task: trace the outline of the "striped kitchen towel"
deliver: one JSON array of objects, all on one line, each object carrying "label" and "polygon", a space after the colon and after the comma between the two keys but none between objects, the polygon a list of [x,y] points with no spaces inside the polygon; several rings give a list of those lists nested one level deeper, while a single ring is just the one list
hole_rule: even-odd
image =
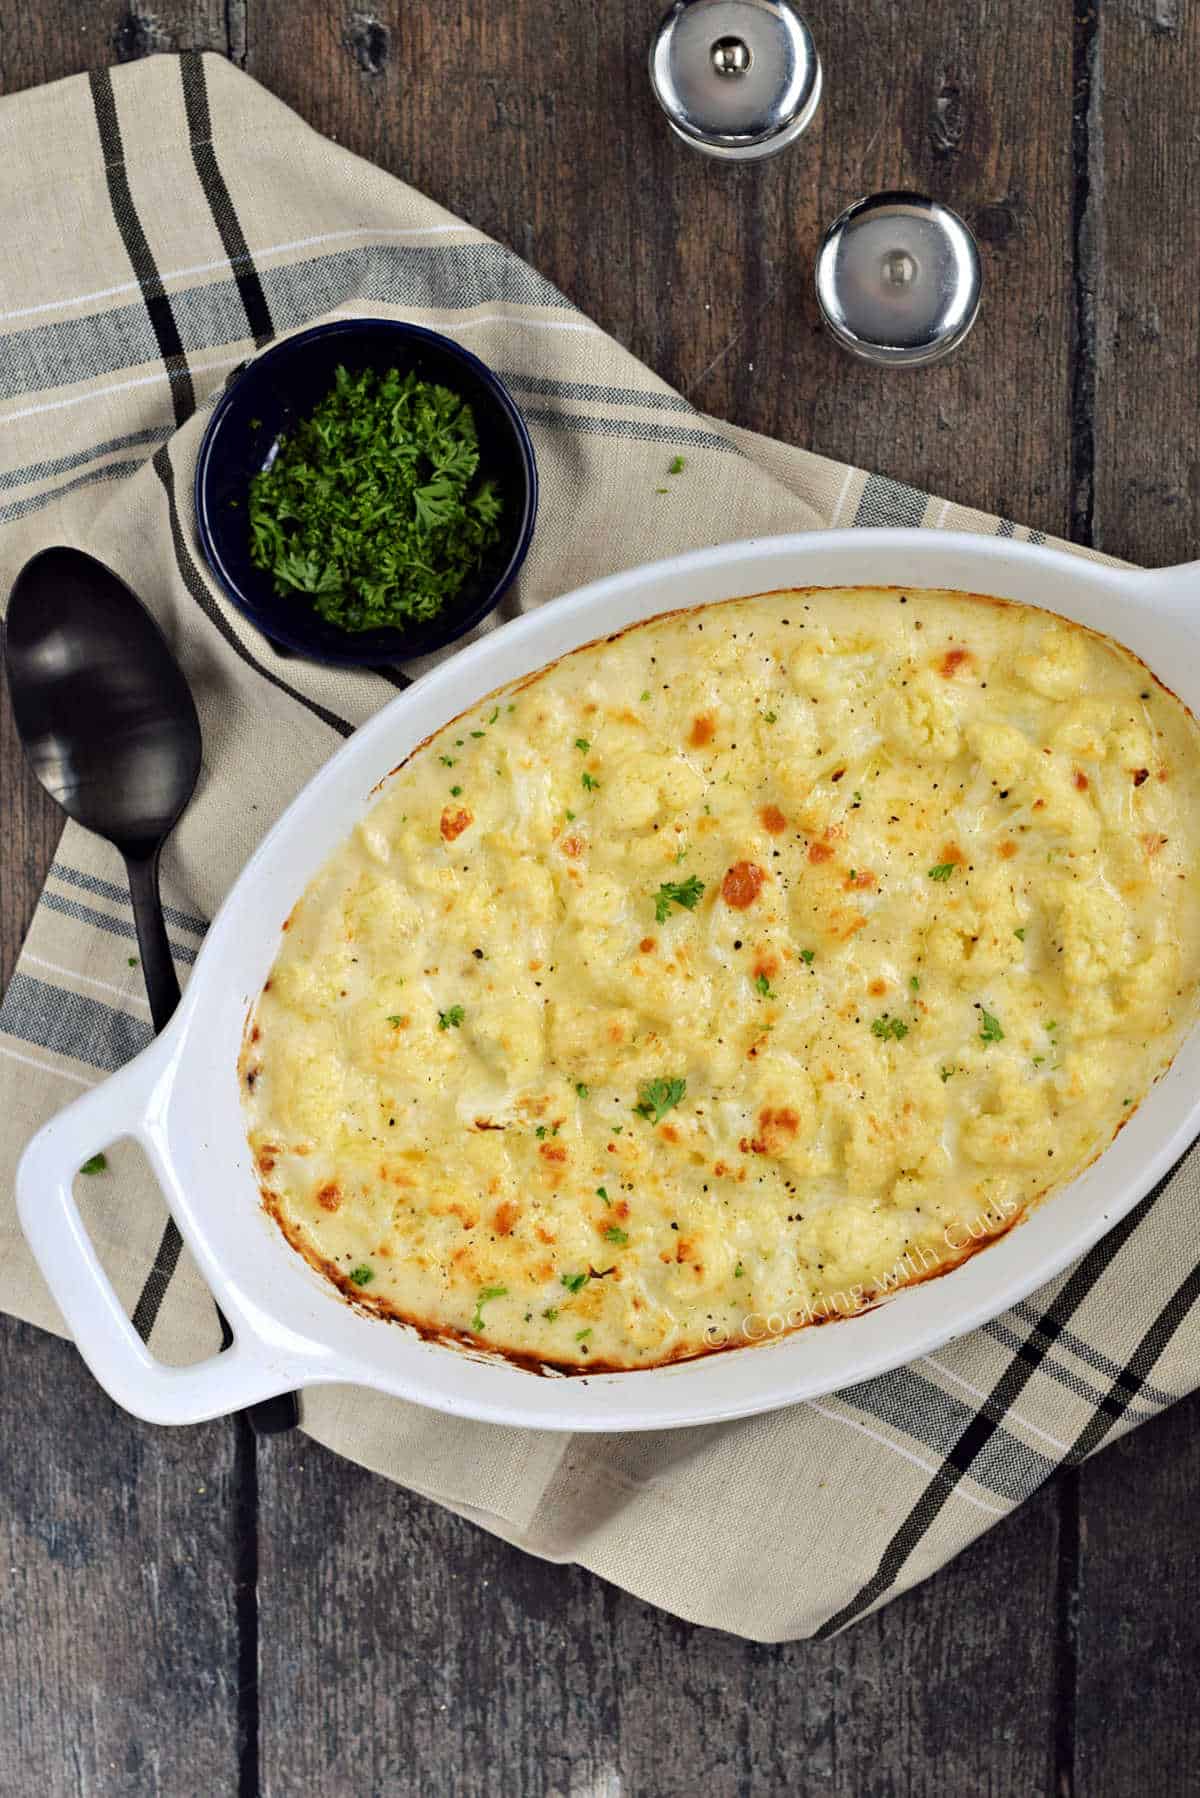
[{"label": "striped kitchen towel", "polygon": [[[509,252],[385,174],[322,139],[248,78],[217,58],[159,58],[0,101],[2,264],[0,268],[0,592],[35,549],[73,541],[111,562],[154,609],[181,658],[197,699],[206,743],[202,782],[164,860],[169,932],[185,978],[211,915],[264,830],[332,750],[416,672],[335,670],[279,657],[214,588],[198,557],[190,494],[193,462],[209,411],[230,373],[267,340],[320,319],[373,313],[415,319],[459,338],[505,375],[533,431],[543,481],[542,521],[508,616],[605,572],[726,538],[821,526],[905,524],[1013,534],[1014,526],[701,416]],[[546,1558],[575,1561],[686,1618],[766,1641],[835,1632],[930,1573],[1049,1478],[1192,1389],[1200,1362],[1195,1245],[1200,1236],[1200,1163],[1192,1158],[1061,1279],[983,1330],[893,1374],[769,1417],[664,1435],[595,1438],[518,1432],[445,1418],[364,1390],[323,1388],[304,1397],[302,1427],[318,1440]],[[121,865],[101,843],[68,826],[0,1014],[0,1307],[52,1330],[63,1328],[22,1243],[11,1200],[12,1168],[28,1136],[59,1107],[140,1050],[151,1037]],[[87,1221],[130,1313],[137,1307],[164,1359],[189,1360],[217,1345],[213,1305],[187,1258],[161,1264],[162,1208],[135,1150],[118,1144],[107,1177],[86,1182]],[[686,493],[657,494],[671,457],[687,454]]]}]

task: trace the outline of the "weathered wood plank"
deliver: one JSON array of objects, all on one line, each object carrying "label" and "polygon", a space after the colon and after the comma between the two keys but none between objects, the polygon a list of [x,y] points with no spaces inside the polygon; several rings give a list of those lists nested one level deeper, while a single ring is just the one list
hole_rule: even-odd
[{"label": "weathered wood plank", "polygon": [[[1079,39],[1089,78],[1081,176],[1085,184],[1080,304],[1082,371],[1095,392],[1088,457],[1095,470],[1079,496],[1097,547],[1154,566],[1200,555],[1200,437],[1193,398],[1200,373],[1193,272],[1200,249],[1200,223],[1187,199],[1200,180],[1200,140],[1189,126],[1200,59],[1200,15],[1172,0],[1106,0],[1102,7],[1079,8]],[[1192,1674],[1200,1658],[1200,1590],[1195,1535],[1195,1494],[1200,1481],[1199,1402],[1194,1398],[1086,1465],[1079,1473],[1078,1665],[1074,1695],[1075,1790],[1092,1798],[1112,1798],[1141,1786],[1168,1792],[1190,1791],[1200,1750],[1200,1713]]]},{"label": "weathered wood plank", "polygon": [[[633,0],[592,13],[568,0],[529,0],[505,7],[469,0],[449,23],[440,8],[388,0],[358,11],[335,0],[253,0],[248,68],[312,122],[512,245],[609,330],[708,411],[1054,531],[1066,529],[1069,438],[1071,12],[1036,0],[805,0],[829,73],[827,97],[809,135],[786,153],[758,167],[718,165],[675,141],[650,96],[644,62],[655,10]],[[973,340],[944,367],[902,376],[858,366],[818,333],[811,272],[820,231],[853,199],[883,186],[929,189],[963,211],[982,235],[987,298]]]},{"label": "weathered wood plank", "polygon": [[41,0],[35,7],[8,0],[0,12],[4,27],[0,35],[0,93],[9,93],[91,68],[129,61],[155,52],[191,48],[227,51],[228,41],[224,0],[154,0],[152,5],[132,5],[120,0]]},{"label": "weathered wood plank", "polygon": [[1084,270],[1090,327],[1086,349],[1095,367],[1095,482],[1093,532],[1098,548],[1151,565],[1191,559],[1200,554],[1200,442],[1194,400],[1200,378],[1200,338],[1197,333],[1194,271],[1200,251],[1200,219],[1189,199],[1200,180],[1200,139],[1190,125],[1200,58],[1200,12],[1174,0],[1106,0],[1091,27],[1090,49],[1094,67],[1089,118],[1090,266]]},{"label": "weathered wood plank", "polygon": [[1200,1711],[1196,1696],[1196,1670],[1200,1663],[1200,1560],[1196,1546],[1196,1496],[1200,1488],[1200,1397],[1194,1396],[1086,1464],[1080,1474],[1080,1559],[1078,1601],[1078,1673],[1074,1731],[1075,1791],[1083,1798],[1125,1798],[1134,1789],[1184,1795],[1194,1791],[1200,1748]]},{"label": "weathered wood plank", "polygon": [[1049,1790],[1052,1750],[1055,1502],[1044,1492],[941,1575],[833,1643],[763,1647],[688,1626],[575,1569],[545,1565],[296,1437],[260,1443],[261,1742],[264,1798],[354,1798],[368,1790],[399,1798],[436,1791],[440,1798],[566,1798],[566,1794],[654,1794],[654,1798],[822,1793],[844,1798],[880,1793],[1008,1795]]},{"label": "weathered wood plank", "polygon": [[139,1424],[103,1397],[71,1346],[0,1317],[0,1348],[6,1371],[0,1390],[0,1459],[4,1490],[4,1569],[0,1594],[0,1792],[51,1798],[141,1798],[239,1790],[238,1546],[235,1536],[237,1466],[234,1427],[224,1422],[175,1433]]}]

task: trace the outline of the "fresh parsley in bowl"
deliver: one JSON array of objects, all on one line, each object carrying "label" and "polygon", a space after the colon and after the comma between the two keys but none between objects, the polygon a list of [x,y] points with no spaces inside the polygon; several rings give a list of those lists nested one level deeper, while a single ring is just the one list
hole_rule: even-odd
[{"label": "fresh parsley in bowl", "polygon": [[392,368],[381,374],[369,367],[355,376],[339,364],[333,388],[311,416],[278,440],[269,462],[250,482],[249,515],[252,562],[272,576],[277,591],[306,599],[325,619],[350,632],[435,618],[499,542],[503,501],[494,478],[479,478],[479,440],[472,407],[453,390]]},{"label": "fresh parsley in bowl", "polygon": [[462,635],[496,605],[521,566],[532,533],[537,497],[536,465],[524,422],[505,387],[483,363],[451,340],[417,326],[389,320],[338,320],[275,344],[237,374],[216,409],[201,447],[195,480],[199,535],[209,566],[230,597],[271,642],[327,662],[375,664],[422,656]]}]

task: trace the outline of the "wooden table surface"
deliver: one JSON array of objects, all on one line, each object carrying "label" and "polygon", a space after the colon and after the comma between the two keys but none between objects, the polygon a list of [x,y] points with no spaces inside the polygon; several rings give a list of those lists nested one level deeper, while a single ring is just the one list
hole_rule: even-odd
[{"label": "wooden table surface", "polygon": [[[229,1421],[174,1433],[137,1424],[101,1397],[70,1347],[3,1320],[0,1450],[8,1543],[0,1579],[0,1795],[167,1794],[171,1798],[391,1794],[683,1798],[752,1794],[1168,1794],[1200,1791],[1200,1579],[1196,1551],[1200,1401],[1186,1402],[1043,1491],[936,1578],[834,1642],[766,1648],[687,1627],[577,1570],[545,1566],[295,1436],[260,1443]],[[202,45],[230,56],[327,134],[399,174],[517,250],[703,409],[1138,561],[1160,563],[1200,554],[1197,309],[1200,9],[1173,0],[805,0],[829,78],[819,122],[799,145],[759,168],[723,168],[670,143],[649,96],[643,65],[658,0],[392,0],[367,13],[342,0],[158,0],[143,14],[113,0],[0,0],[0,87],[4,92],[157,50]],[[906,375],[861,369],[817,336],[809,287],[820,228],[860,193],[905,185],[933,192],[964,212],[983,242],[986,306],[971,342],[942,368]],[[0,919],[6,979],[58,833],[56,816],[23,775],[6,716],[0,753]]]}]

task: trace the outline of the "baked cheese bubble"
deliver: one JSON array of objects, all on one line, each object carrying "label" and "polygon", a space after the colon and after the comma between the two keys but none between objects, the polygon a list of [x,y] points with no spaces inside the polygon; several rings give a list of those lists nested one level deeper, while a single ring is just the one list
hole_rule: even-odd
[{"label": "baked cheese bubble", "polygon": [[582,649],[447,724],[389,778],[367,816],[299,898],[247,1028],[240,1069],[250,1143],[267,1209],[298,1253],[363,1306],[431,1333],[560,1369],[642,1368],[857,1313],[886,1292],[944,1271],[1004,1231],[1101,1152],[1168,1062],[1197,1012],[1200,743],[1195,719],[1138,661],[1109,640],[1030,607],[944,592],[852,589],[773,593],[664,616]]}]

